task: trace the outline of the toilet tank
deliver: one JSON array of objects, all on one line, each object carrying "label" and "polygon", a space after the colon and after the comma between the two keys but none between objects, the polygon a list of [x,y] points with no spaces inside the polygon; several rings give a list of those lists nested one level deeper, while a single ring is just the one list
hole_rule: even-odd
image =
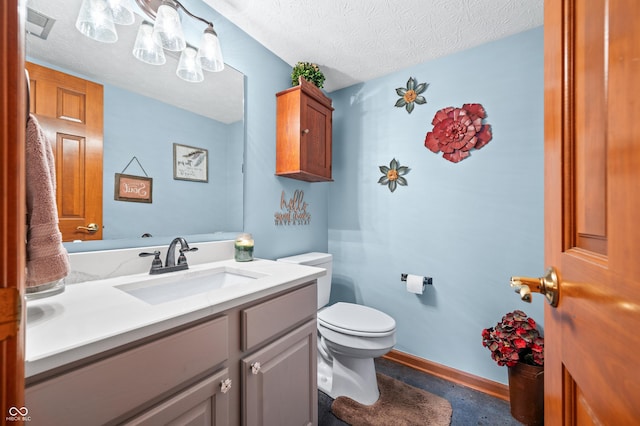
[{"label": "toilet tank", "polygon": [[332,270],[332,255],[327,253],[313,252],[301,254],[277,259],[277,261],[312,266],[326,269],[326,275],[322,276],[317,279],[318,309],[322,308],[328,304],[330,299]]}]

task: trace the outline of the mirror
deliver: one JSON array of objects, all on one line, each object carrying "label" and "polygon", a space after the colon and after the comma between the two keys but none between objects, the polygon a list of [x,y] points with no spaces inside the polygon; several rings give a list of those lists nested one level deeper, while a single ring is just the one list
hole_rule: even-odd
[{"label": "mirror", "polygon": [[[69,252],[167,244],[175,236],[185,236],[191,242],[229,238],[243,228],[243,167],[245,127],[244,122],[244,75],[228,66],[219,73],[204,72],[204,81],[200,83],[187,83],[176,76],[179,55],[166,51],[165,65],[149,65],[138,60],[131,54],[140,22],[149,19],[131,2],[136,14],[136,22],[130,26],[116,25],[118,40],[114,43],[100,43],[81,34],[74,26],[82,0],[28,0],[27,47],[27,60],[104,85],[103,180],[103,241],[65,243]],[[174,179],[174,144],[207,149],[208,181]],[[152,177],[153,191],[151,203],[131,202],[114,199],[115,173]],[[183,16],[183,26],[188,44],[197,46],[205,24]],[[203,18],[213,21],[213,13],[205,15],[211,9],[203,4],[196,6]],[[56,20],[49,29],[46,17]],[[142,238],[142,234],[150,234],[154,238]],[[220,40],[224,53],[224,39]]]}]

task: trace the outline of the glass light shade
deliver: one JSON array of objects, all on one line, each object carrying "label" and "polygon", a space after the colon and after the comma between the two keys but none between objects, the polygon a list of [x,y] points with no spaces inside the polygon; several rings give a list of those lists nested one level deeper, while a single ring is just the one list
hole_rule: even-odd
[{"label": "glass light shade", "polygon": [[183,80],[190,82],[200,82],[204,80],[204,77],[201,65],[197,59],[197,53],[195,49],[189,46],[182,51],[176,73]]},{"label": "glass light shade", "polygon": [[130,0],[108,0],[108,4],[113,16],[113,20],[115,24],[124,25],[130,25],[134,23],[135,19],[131,5]]},{"label": "glass light shade", "polygon": [[138,59],[146,63],[153,65],[161,65],[165,63],[166,59],[162,48],[159,41],[153,39],[153,25],[148,22],[142,22],[139,28],[132,53]]},{"label": "glass light shade", "polygon": [[80,9],[75,26],[81,33],[90,38],[100,42],[111,43],[116,42],[118,38],[113,19],[112,12],[108,5],[107,0],[83,0]]},{"label": "glass light shade", "polygon": [[165,1],[158,7],[154,29],[154,37],[157,36],[160,41],[163,48],[172,51],[181,51],[186,47],[186,43],[177,8],[172,2]]},{"label": "glass light shade", "polygon": [[224,68],[224,63],[219,40],[212,26],[209,26],[204,32],[201,38],[199,51],[198,52],[198,60],[204,70],[214,72],[222,71]]}]

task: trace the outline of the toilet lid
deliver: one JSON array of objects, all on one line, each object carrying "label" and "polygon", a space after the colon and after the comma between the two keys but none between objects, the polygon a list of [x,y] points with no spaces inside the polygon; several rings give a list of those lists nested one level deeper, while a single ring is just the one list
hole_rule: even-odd
[{"label": "toilet lid", "polygon": [[394,319],[385,313],[369,307],[350,303],[339,302],[318,312],[318,322],[323,326],[333,330],[347,334],[368,336],[373,335],[383,336],[388,335],[394,331],[396,324]]}]

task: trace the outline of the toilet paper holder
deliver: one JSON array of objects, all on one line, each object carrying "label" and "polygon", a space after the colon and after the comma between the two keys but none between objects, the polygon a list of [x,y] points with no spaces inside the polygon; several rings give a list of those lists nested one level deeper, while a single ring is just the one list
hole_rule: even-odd
[{"label": "toilet paper holder", "polygon": [[[432,285],[432,278],[430,277],[423,277],[423,287],[426,285]],[[406,273],[401,273],[401,281],[406,282],[407,280],[408,274]]]}]

